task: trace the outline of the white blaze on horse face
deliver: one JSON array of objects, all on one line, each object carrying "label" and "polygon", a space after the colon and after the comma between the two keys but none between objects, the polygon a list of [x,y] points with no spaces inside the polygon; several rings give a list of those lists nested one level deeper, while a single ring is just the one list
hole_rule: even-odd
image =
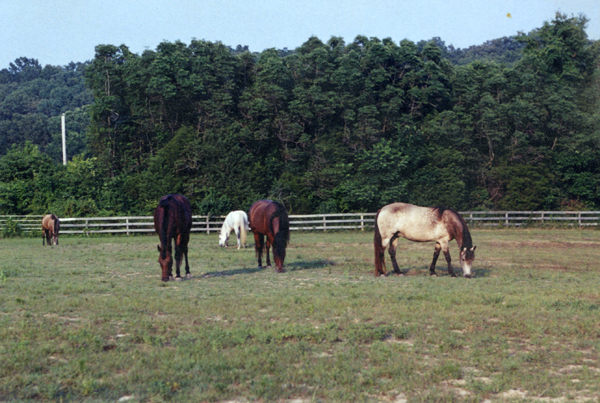
[{"label": "white blaze on horse face", "polygon": [[463,247],[460,252],[460,262],[464,277],[469,278],[472,276],[471,270],[472,266],[472,263],[474,259],[474,255],[473,254],[474,248],[471,248],[471,257],[469,260],[467,257],[467,253],[468,251],[466,247]]}]

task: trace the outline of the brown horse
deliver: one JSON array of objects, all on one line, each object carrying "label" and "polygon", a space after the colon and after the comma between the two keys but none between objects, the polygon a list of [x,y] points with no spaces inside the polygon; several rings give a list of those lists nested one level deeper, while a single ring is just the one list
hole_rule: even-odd
[{"label": "brown horse", "polygon": [[58,236],[60,228],[60,220],[53,214],[48,214],[43,217],[42,221],[43,241],[43,245],[47,244],[50,245],[58,245]]},{"label": "brown horse", "polygon": [[442,207],[421,207],[404,203],[392,203],[384,207],[377,212],[375,219],[374,249],[375,253],[375,275],[386,275],[384,256],[385,248],[389,246],[389,252],[395,274],[402,274],[396,260],[396,248],[399,237],[418,242],[436,241],[432,264],[430,266],[430,275],[436,275],[435,267],[440,251],[443,251],[448,265],[448,272],[451,276],[455,277],[451,264],[451,259],[448,246],[449,242],[456,238],[460,251],[460,262],[465,278],[471,278],[471,266],[474,259],[475,246],[472,245],[472,241],[468,227],[461,215],[454,210]]},{"label": "brown horse", "polygon": [[[282,272],[286,253],[286,247],[289,241],[290,235],[288,214],[284,206],[277,202],[269,200],[259,200],[252,205],[249,212],[249,224],[254,236],[256,253],[258,260],[258,266],[262,268],[262,252],[266,247],[266,257],[267,267],[271,267],[269,246],[273,245],[273,254],[278,274]],[[266,245],[264,238],[266,235]]]},{"label": "brown horse", "polygon": [[166,281],[173,280],[172,271],[173,262],[172,255],[172,239],[175,239],[176,281],[181,281],[180,267],[183,255],[185,259],[186,278],[191,278],[188,261],[188,245],[192,222],[191,206],[187,198],[181,195],[176,194],[173,194],[162,197],[154,213],[154,228],[159,237],[161,243],[157,246],[160,253],[158,261],[162,270],[162,281]]}]

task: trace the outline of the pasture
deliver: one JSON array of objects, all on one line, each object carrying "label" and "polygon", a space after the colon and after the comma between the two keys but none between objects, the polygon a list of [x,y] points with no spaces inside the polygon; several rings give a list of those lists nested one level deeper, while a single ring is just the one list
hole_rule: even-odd
[{"label": "pasture", "polygon": [[[192,234],[189,247],[191,281],[161,283],[156,236],[108,237],[61,237],[59,247],[42,246],[41,237],[0,240],[0,401],[154,402],[249,401],[341,402],[500,401],[541,401],[550,402],[599,400],[600,392],[600,230],[472,230],[476,253],[473,279],[448,277],[443,258],[438,264],[438,278],[427,275],[434,245],[400,241],[397,255],[401,270],[411,269],[406,276],[374,277],[372,232],[292,233],[283,275],[272,269],[257,269],[254,249],[218,248],[218,235]],[[461,275],[456,242],[450,246],[454,269]],[[387,270],[392,268],[386,251]]]}]

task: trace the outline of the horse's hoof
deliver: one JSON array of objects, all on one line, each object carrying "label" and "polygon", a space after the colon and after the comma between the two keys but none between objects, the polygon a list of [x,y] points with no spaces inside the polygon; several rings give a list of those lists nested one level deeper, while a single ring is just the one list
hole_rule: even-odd
[{"label": "horse's hoof", "polygon": [[175,278],[175,282],[176,281],[180,282],[183,281],[182,277],[179,276]]},{"label": "horse's hoof", "polygon": [[169,276],[168,278],[171,282],[172,281],[174,280],[173,276]]},{"label": "horse's hoof", "polygon": [[430,272],[430,276],[432,276],[437,277],[437,273],[435,272]]},{"label": "horse's hoof", "polygon": [[285,273],[285,270],[283,269],[279,270],[276,270],[276,273]]},{"label": "horse's hoof", "polygon": [[168,282],[169,280],[169,278],[167,277],[163,278],[160,279],[164,282]]},{"label": "horse's hoof", "polygon": [[192,277],[191,273],[187,273],[186,275],[186,279],[191,279]]},{"label": "horse's hoof", "polygon": [[472,278],[473,277],[469,274],[463,276],[468,279]]}]

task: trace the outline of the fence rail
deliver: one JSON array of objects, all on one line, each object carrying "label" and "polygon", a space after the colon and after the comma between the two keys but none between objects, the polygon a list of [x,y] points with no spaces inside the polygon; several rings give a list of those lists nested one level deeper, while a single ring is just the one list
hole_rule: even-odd
[{"label": "fence rail", "polygon": [[[600,211],[467,211],[460,213],[471,227],[496,227],[500,226],[515,227],[534,224],[539,225],[560,225],[576,227],[584,227],[597,226],[600,222]],[[61,224],[61,234],[133,234],[154,233],[153,216],[131,216],[129,217],[97,217],[75,218],[60,218]],[[290,230],[295,231],[361,230],[373,229],[375,213],[352,213],[348,214],[330,214],[290,215]],[[41,215],[14,216],[0,215],[0,233],[11,226],[16,227],[23,232],[41,232]],[[193,216],[192,232],[210,233],[220,232],[225,216]]]}]

